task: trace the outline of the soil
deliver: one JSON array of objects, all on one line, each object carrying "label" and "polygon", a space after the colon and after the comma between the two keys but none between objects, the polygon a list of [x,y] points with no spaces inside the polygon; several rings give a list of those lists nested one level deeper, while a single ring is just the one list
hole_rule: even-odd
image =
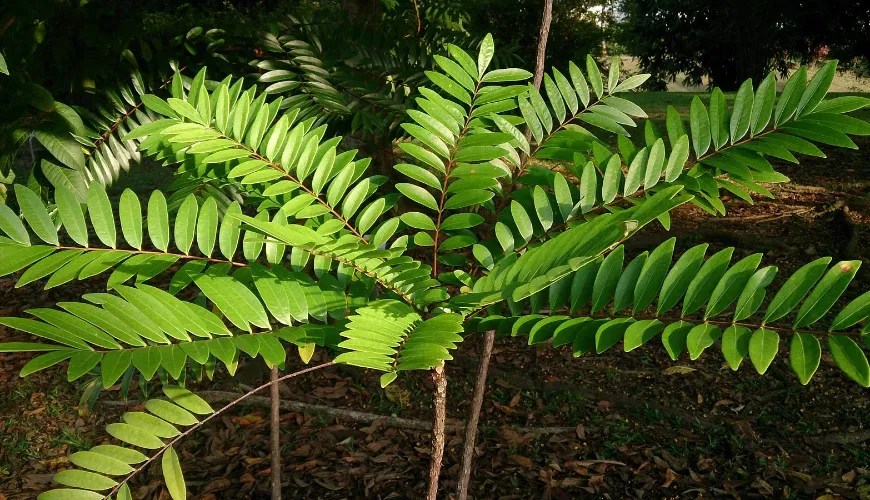
[{"label": "soil", "polygon": [[[496,341],[489,386],[485,399],[471,491],[474,498],[870,498],[870,402],[867,391],[845,377],[826,355],[812,383],[802,387],[790,370],[783,350],[765,376],[758,375],[747,360],[738,372],[731,371],[713,348],[696,362],[672,361],[654,342],[628,354],[612,349],[603,355],[573,358],[569,349],[525,345],[520,338],[503,338]],[[765,263],[778,265],[782,277],[821,255],[864,260],[865,266],[847,293],[850,298],[870,288],[868,228],[870,221],[870,140],[858,140],[861,152],[828,149],[829,159],[804,159],[800,166],[778,165],[794,183],[776,190],[777,198],[750,204],[737,199],[726,200],[727,217],[715,219],[695,208],[682,207],[674,212],[671,233],[652,227],[636,237],[631,247],[636,253],[675,233],[679,251],[706,240],[714,249],[736,245],[735,257],[766,251]],[[284,498],[422,498],[425,492],[431,436],[428,432],[349,422],[318,413],[283,412]],[[68,465],[66,455],[106,441],[104,426],[137,405],[121,405],[117,387],[103,393],[92,411],[77,408],[82,384],[68,382],[59,367],[21,379],[16,375],[30,354],[0,354],[0,500],[31,499],[50,487],[51,475]],[[268,409],[241,405],[182,442],[179,451],[192,499],[269,498]],[[298,401],[421,420],[431,419],[431,382],[425,373],[401,376],[388,392],[379,388],[377,374],[343,367],[334,367],[284,383],[282,397]],[[49,306],[101,286],[99,277],[55,290],[43,291],[36,285],[14,290],[14,279],[0,279],[0,316],[20,315],[28,308]],[[478,339],[472,338],[447,369],[449,416],[454,424],[465,417],[472,390]],[[220,369],[214,382],[192,383],[193,388],[238,391],[263,379],[268,374],[259,359],[239,368],[242,374],[231,380]],[[442,477],[443,499],[455,489],[462,443],[460,431],[449,434]],[[133,482],[136,499],[168,499],[156,467]],[[569,426],[572,432],[537,434],[526,430],[544,426]],[[294,354],[287,371],[302,367]],[[326,356],[318,351],[312,363]],[[0,342],[8,333],[0,327]]]}]

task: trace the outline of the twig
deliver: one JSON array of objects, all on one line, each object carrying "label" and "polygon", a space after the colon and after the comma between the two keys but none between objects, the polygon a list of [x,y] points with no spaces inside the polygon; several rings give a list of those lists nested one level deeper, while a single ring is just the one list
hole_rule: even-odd
[{"label": "twig", "polygon": [[272,367],[270,374],[270,406],[271,420],[270,425],[271,441],[270,445],[271,465],[271,496],[272,500],[281,500],[281,456],[280,433],[280,402],[279,385],[277,382],[279,375],[277,365]]},{"label": "twig", "polygon": [[336,364],[330,361],[325,363],[288,374],[267,383],[263,384],[244,394],[238,395],[232,400],[224,406],[183,432],[173,439],[144,462],[136,469],[128,474],[119,482],[115,486],[104,498],[106,500],[110,499],[117,493],[119,489],[133,477],[143,471],[146,467],[157,459],[169,448],[173,446],[178,442],[198,429],[208,422],[242,401],[250,397],[257,392],[281,381],[328,367]]},{"label": "twig", "polygon": [[484,333],[481,357],[481,361],[478,365],[478,372],[475,384],[471,409],[466,430],[462,461],[457,489],[458,500],[463,500],[467,498],[476,441],[476,434],[486,386],[487,375],[495,337],[495,331],[491,330]]}]

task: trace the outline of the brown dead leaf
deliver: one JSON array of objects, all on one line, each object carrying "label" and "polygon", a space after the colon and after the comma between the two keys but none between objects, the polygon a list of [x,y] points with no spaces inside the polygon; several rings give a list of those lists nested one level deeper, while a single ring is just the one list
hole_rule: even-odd
[{"label": "brown dead leaf", "polygon": [[662,487],[667,488],[674,482],[678,480],[679,476],[671,469],[667,469],[665,475],[665,483],[663,483]]},{"label": "brown dead leaf", "polygon": [[253,475],[249,473],[245,473],[240,477],[239,481],[242,483],[248,483],[255,482],[256,480]]},{"label": "brown dead leaf", "polygon": [[527,457],[519,455],[513,455],[509,457],[509,460],[517,465],[527,468],[534,468],[534,462]]},{"label": "brown dead leaf", "polygon": [[851,483],[855,479],[856,475],[856,471],[854,470],[850,470],[850,471],[846,473],[842,476],[842,480],[847,483]]},{"label": "brown dead leaf", "polygon": [[516,406],[519,402],[521,398],[521,393],[517,392],[512,398],[508,404],[508,406],[512,408]]},{"label": "brown dead leaf", "polygon": [[31,416],[38,415],[45,411],[47,409],[44,407],[40,407],[33,410],[24,411],[22,416]]},{"label": "brown dead leaf", "polygon": [[579,439],[584,440],[586,439],[585,430],[584,426],[582,424],[578,424],[575,431]]},{"label": "brown dead leaf", "polygon": [[525,443],[525,440],[521,434],[513,429],[506,427],[502,427],[499,432],[501,440],[510,446],[517,446]]},{"label": "brown dead leaf", "polygon": [[231,486],[231,481],[226,478],[217,478],[207,483],[203,490],[203,493],[219,492]]}]

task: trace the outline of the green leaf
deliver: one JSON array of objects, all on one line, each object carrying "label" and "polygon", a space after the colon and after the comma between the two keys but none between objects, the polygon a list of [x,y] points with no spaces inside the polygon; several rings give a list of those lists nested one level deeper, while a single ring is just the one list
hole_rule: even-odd
[{"label": "green leaf", "polygon": [[626,329],[624,337],[624,348],[625,352],[631,351],[644,344],[660,333],[665,327],[664,323],[656,319],[638,321],[632,324]]},{"label": "green leaf", "polygon": [[494,44],[492,35],[488,33],[481,42],[477,61],[478,73],[479,78],[483,77],[494,55]]},{"label": "green leaf", "polygon": [[493,83],[521,81],[527,80],[533,76],[533,74],[525,70],[516,68],[506,68],[504,69],[496,69],[488,72],[482,77],[481,81],[485,83]]},{"label": "green leaf", "polygon": [[833,266],[821,280],[799,309],[793,328],[801,328],[811,325],[823,317],[838,299],[855,276],[861,264],[861,260],[839,262]]},{"label": "green leaf", "polygon": [[72,489],[64,488],[60,488],[41,493],[37,498],[37,500],[101,500],[105,498],[104,495],[91,491]]},{"label": "green leaf", "polygon": [[201,253],[207,257],[211,257],[217,236],[218,228],[218,209],[217,204],[214,198],[208,197],[203,203],[196,225],[196,238],[198,247]]},{"label": "green leaf", "polygon": [[789,358],[790,364],[795,373],[798,377],[802,385],[807,385],[810,380],[818,368],[821,358],[821,349],[820,344],[817,338],[811,334],[799,333],[795,333],[792,337]]},{"label": "green leaf", "polygon": [[777,272],[777,267],[773,266],[769,266],[759,270],[754,273],[745,286],[738,299],[734,315],[734,321],[740,321],[748,318],[756,312],[761,305],[766,294],[765,288],[772,282]]},{"label": "green leaf", "polygon": [[657,313],[661,313],[669,310],[676,305],[686,292],[690,284],[695,277],[697,272],[701,268],[708,244],[701,244],[690,249],[683,253],[668,274],[662,286],[657,307]]},{"label": "green leaf", "polygon": [[585,166],[582,173],[580,185],[580,197],[579,204],[581,213],[586,213],[594,209],[597,201],[598,183],[598,178],[595,167],[591,160]]},{"label": "green leaf", "polygon": [[126,241],[132,247],[141,250],[143,237],[142,226],[142,216],[141,205],[135,192],[128,188],[124,190],[120,198],[119,211],[122,233]]},{"label": "green leaf", "polygon": [[780,340],[779,336],[775,331],[764,328],[760,328],[753,333],[749,343],[749,357],[759,374],[764,374],[777,354]]},{"label": "green leaf", "polygon": [[600,100],[603,96],[603,82],[601,74],[597,64],[593,57],[587,53],[586,61],[587,75],[590,83],[596,95]]},{"label": "green leaf", "polygon": [[638,255],[626,266],[619,279],[614,293],[613,308],[614,313],[620,311],[631,304],[633,300],[633,293],[640,274],[648,257],[648,252],[643,252]]},{"label": "green leaf", "polygon": [[672,182],[678,178],[682,172],[685,164],[689,156],[689,136],[684,134],[677,139],[670,154],[665,171],[665,182]]},{"label": "green leaf", "polygon": [[635,320],[632,318],[618,318],[607,322],[600,326],[596,332],[595,339],[595,343],[596,353],[601,353],[617,344],[621,340],[623,340],[626,331]]},{"label": "green leaf", "polygon": [[870,366],[866,357],[861,348],[855,341],[848,337],[841,335],[830,335],[828,338],[828,345],[834,360],[838,367],[849,377],[864,387],[870,387]]},{"label": "green leaf", "polygon": [[613,56],[609,67],[608,76],[608,93],[615,93],[620,74],[620,60],[618,56]]},{"label": "green leaf", "polygon": [[175,386],[163,386],[162,390],[171,401],[191,412],[201,415],[206,415],[214,413],[214,409],[204,400],[190,391],[181,387]]},{"label": "green leaf", "polygon": [[198,421],[194,415],[185,409],[173,403],[162,400],[155,399],[146,401],[145,406],[148,411],[161,418],[177,425],[188,426],[196,424]]},{"label": "green leaf", "polygon": [[652,302],[664,283],[672,258],[675,246],[676,238],[671,238],[652,251],[649,257],[645,262],[635,286],[633,296],[634,300],[633,309],[635,313],[648,307]]},{"label": "green leaf", "polygon": [[644,189],[648,190],[655,186],[660,180],[664,164],[665,151],[664,140],[659,138],[654,141],[650,150],[645,172],[644,177]]},{"label": "green leaf", "polygon": [[169,240],[169,226],[167,205],[166,200],[162,192],[158,191],[153,191],[149,199],[147,224],[149,236],[154,246],[161,251],[166,252],[168,248]]},{"label": "green leaf", "polygon": [[710,117],[711,135],[714,146],[716,150],[727,144],[729,136],[728,109],[724,93],[718,87],[713,90],[710,99]]},{"label": "green leaf", "polygon": [[783,89],[776,106],[774,123],[776,127],[787,121],[794,113],[800,101],[806,86],[807,71],[805,66],[801,66],[788,80]]},{"label": "green leaf", "polygon": [[[620,183],[623,177],[622,166],[622,162],[619,155],[613,154],[607,162],[602,183],[601,193],[603,203],[608,204],[612,202],[619,193]],[[564,196],[567,200],[570,200],[570,191],[563,188]],[[567,219],[567,215],[563,215],[563,219]],[[570,207],[567,214],[570,215]],[[558,190],[557,192],[557,200],[558,198]]]},{"label": "green leaf", "polygon": [[246,287],[231,277],[212,277],[205,275],[200,275],[193,280],[202,291],[221,311],[231,322],[239,328],[251,332],[250,323],[265,329],[270,329],[268,318],[262,305],[253,293]]},{"label": "green leaf", "polygon": [[715,316],[726,309],[738,296],[745,287],[755,271],[761,260],[763,254],[753,254],[739,261],[726,272],[721,279],[712,292],[703,318],[707,319]]},{"label": "green leaf", "polygon": [[188,254],[193,241],[196,229],[196,223],[199,206],[195,195],[190,194],[183,201],[178,211],[174,229],[175,245],[183,254]]},{"label": "green leaf", "polygon": [[835,75],[838,61],[833,60],[818,70],[803,92],[799,103],[796,110],[796,116],[801,117],[813,112],[826,95]]},{"label": "green leaf", "polygon": [[186,487],[180,463],[178,456],[173,447],[170,446],[164,453],[162,459],[162,470],[167,489],[170,495],[173,500],[186,500]]},{"label": "green leaf", "polygon": [[512,199],[510,207],[510,212],[514,222],[520,235],[524,241],[529,241],[533,233],[533,227],[532,222],[526,211],[521,204]]},{"label": "green leaf", "polygon": [[68,381],[72,382],[73,381],[88,373],[91,369],[99,363],[102,358],[102,353],[98,352],[80,352],[71,357],[68,367]]},{"label": "green leaf", "polygon": [[753,136],[764,130],[770,120],[776,96],[776,80],[772,71],[762,82],[758,87],[753,105],[751,117],[751,135]]},{"label": "green leaf", "polygon": [[21,184],[14,184],[14,189],[17,201],[26,220],[30,227],[39,238],[45,242],[55,245],[59,245],[57,231],[45,207],[40,199],[33,191]]},{"label": "green leaf", "polygon": [[135,426],[124,423],[114,423],[106,426],[106,431],[112,436],[126,443],[139,447],[147,449],[161,449],[164,445],[163,441],[152,434]]},{"label": "green leaf", "polygon": [[606,256],[598,270],[593,287],[592,301],[593,305],[591,311],[594,313],[602,309],[612,298],[616,288],[622,269],[624,258],[624,247],[620,245]]},{"label": "green leaf", "polygon": [[852,301],[841,310],[834,319],[830,328],[831,331],[842,330],[850,327],[862,320],[870,316],[870,290]]},{"label": "green leaf", "polygon": [[687,135],[685,129],[682,118],[677,110],[671,105],[666,108],[666,127],[668,134],[669,141],[674,149],[678,140],[683,136]]},{"label": "green leaf", "polygon": [[96,491],[105,490],[112,488],[119,483],[100,474],[73,469],[69,469],[56,474],[52,478],[53,481],[62,485]]},{"label": "green leaf", "polygon": [[748,327],[733,325],[727,328],[722,335],[721,346],[723,354],[731,369],[736,371],[749,352],[749,346],[752,332]]},{"label": "green leaf", "polygon": [[754,99],[753,88],[751,79],[747,79],[740,87],[736,95],[732,111],[730,127],[731,143],[734,144],[744,137],[749,129],[751,121]]},{"label": "green leaf", "polygon": [[733,248],[726,248],[715,254],[708,259],[700,269],[687,288],[686,295],[683,305],[682,314],[684,316],[694,313],[705,303],[725,273],[728,268],[733,250]]},{"label": "green leaf", "polygon": [[686,350],[687,346],[687,337],[694,325],[681,321],[667,325],[662,333],[662,342],[665,348],[672,360],[677,360],[682,352]]},{"label": "green leaf", "polygon": [[688,333],[686,341],[689,354],[691,360],[696,360],[703,352],[707,348],[711,346],[722,334],[721,330],[718,326],[707,323],[703,323],[695,326]]},{"label": "green leaf", "polygon": [[108,388],[114,385],[117,381],[129,367],[131,365],[132,355],[130,351],[108,351],[105,355],[101,364],[103,388]]},{"label": "green leaf", "polygon": [[648,80],[651,75],[649,74],[639,74],[637,75],[633,75],[627,78],[617,85],[615,89],[612,90],[612,93],[617,93],[632,90],[644,84]]},{"label": "green leaf", "polygon": [[48,150],[55,159],[70,169],[80,171],[84,169],[85,165],[85,158],[80,145],[77,141],[73,139],[65,127],[59,126],[40,128],[33,131],[34,138]]},{"label": "green leaf", "polygon": [[698,96],[695,96],[691,102],[690,111],[690,123],[693,147],[697,158],[701,158],[709,149],[711,142],[711,132],[709,116],[706,108]]},{"label": "green leaf", "polygon": [[[57,205],[60,218],[69,236],[78,244],[84,247],[88,247],[88,229],[80,202],[72,191],[63,186],[56,186],[55,193],[55,200]],[[0,217],[2,217],[3,210],[0,208]],[[27,238],[27,233],[25,232],[23,237]],[[9,235],[18,241],[14,235]],[[16,217],[16,222],[20,223]]]},{"label": "green leaf", "polygon": [[764,319],[765,323],[773,322],[789,313],[802,300],[809,290],[822,276],[831,260],[831,257],[823,257],[807,264],[798,269],[782,286],[769,305]]},{"label": "green leaf", "polygon": [[408,183],[397,183],[395,186],[398,191],[410,199],[423,206],[437,211],[439,207],[435,197],[427,190],[419,186]]},{"label": "green leaf", "polygon": [[19,374],[19,377],[25,377],[31,374],[53,366],[67,359],[76,354],[76,351],[66,349],[51,352],[35,357],[26,363]]},{"label": "green leaf", "polygon": [[[122,418],[125,423],[132,425],[157,437],[162,438],[171,438],[179,436],[180,432],[174,426],[160,418],[154,416],[150,414],[142,412],[135,411],[129,412],[123,414]],[[173,347],[175,350],[177,347]]]}]

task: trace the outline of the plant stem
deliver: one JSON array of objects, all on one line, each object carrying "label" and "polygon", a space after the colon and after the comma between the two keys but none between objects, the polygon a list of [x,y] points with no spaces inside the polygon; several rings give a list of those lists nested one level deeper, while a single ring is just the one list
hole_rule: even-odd
[{"label": "plant stem", "polygon": [[433,424],[433,436],[430,471],[429,484],[427,496],[427,500],[436,500],[438,491],[439,480],[445,445],[446,401],[447,378],[443,366],[433,368],[432,376],[435,386],[433,401],[434,410],[435,412]]},{"label": "plant stem", "polygon": [[102,498],[105,500],[109,500],[117,493],[119,489],[133,477],[140,473],[149,465],[160,457],[166,450],[210,421],[234,406],[258,392],[266,388],[288,379],[335,365],[335,363],[331,361],[315,366],[311,367],[279,377],[275,380],[261,385],[241,395],[202,420],[187,429],[168,443],[159,449],[136,469],[128,474]]},{"label": "plant stem", "polygon": [[546,49],[552,17],[552,0],[545,0],[541,24],[539,33],[536,57],[536,66],[534,78],[534,85],[536,89],[540,89],[544,74]]},{"label": "plant stem", "polygon": [[280,433],[280,399],[278,379],[279,373],[277,365],[272,367],[270,374],[271,430],[271,441],[270,445],[271,463],[271,500],[281,500],[281,456]]},{"label": "plant stem", "polygon": [[475,384],[471,409],[466,428],[462,462],[457,490],[458,500],[463,500],[467,498],[472,468],[478,424],[485,390],[488,368],[493,348],[495,333],[494,329],[484,333],[481,357],[478,366],[478,372]]}]

